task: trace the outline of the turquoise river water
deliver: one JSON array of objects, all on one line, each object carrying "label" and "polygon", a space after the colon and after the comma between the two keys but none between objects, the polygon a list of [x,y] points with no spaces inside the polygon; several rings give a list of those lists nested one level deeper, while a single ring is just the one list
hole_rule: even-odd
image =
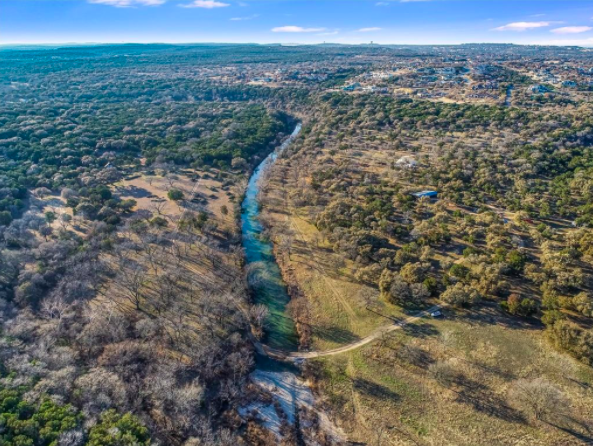
[{"label": "turquoise river water", "polygon": [[261,162],[250,178],[242,206],[242,241],[244,250],[255,303],[265,305],[269,311],[266,327],[264,342],[271,347],[288,351],[296,351],[298,346],[298,339],[294,322],[287,312],[287,305],[290,299],[278,265],[274,257],[272,243],[262,236],[263,228],[259,220],[260,210],[258,195],[260,189],[259,182],[262,174],[269,165],[273,163],[281,152],[288,147],[301,130],[301,125],[299,122],[288,139],[279,147]]}]

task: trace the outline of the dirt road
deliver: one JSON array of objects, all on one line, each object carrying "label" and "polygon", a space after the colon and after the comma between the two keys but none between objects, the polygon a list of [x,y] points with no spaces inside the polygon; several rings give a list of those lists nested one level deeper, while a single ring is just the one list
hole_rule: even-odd
[{"label": "dirt road", "polygon": [[355,342],[334,349],[323,351],[295,352],[287,352],[271,348],[259,343],[256,344],[256,348],[259,353],[276,359],[296,361],[300,360],[309,359],[335,355],[350,351],[361,347],[377,339],[390,332],[402,329],[406,325],[417,321],[424,317],[428,316],[433,312],[441,309],[444,305],[436,305],[413,316],[411,316],[395,324],[388,325],[379,328],[369,335]]}]

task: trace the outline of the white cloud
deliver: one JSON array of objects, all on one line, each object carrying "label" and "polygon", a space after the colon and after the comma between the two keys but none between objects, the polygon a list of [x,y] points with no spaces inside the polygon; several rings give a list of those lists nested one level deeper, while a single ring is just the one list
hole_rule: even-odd
[{"label": "white cloud", "polygon": [[545,27],[551,26],[551,22],[545,21],[540,21],[538,22],[516,22],[510,23],[506,25],[495,28],[493,30],[500,31],[523,31]]},{"label": "white cloud", "polygon": [[335,31],[331,31],[320,33],[319,33],[316,35],[323,36],[328,36],[340,34],[338,30],[333,30]]},{"label": "white cloud", "polygon": [[212,0],[195,0],[191,3],[187,4],[180,4],[179,6],[186,8],[197,8],[212,9],[216,8],[227,7],[231,5],[229,4],[218,1]]},{"label": "white cloud", "polygon": [[298,26],[284,26],[272,28],[272,32],[289,33],[318,33],[326,31],[326,28],[306,28]]},{"label": "white cloud", "polygon": [[259,14],[252,14],[252,15],[244,17],[234,17],[229,20],[233,21],[242,21],[251,20],[256,18],[259,17]]},{"label": "white cloud", "polygon": [[587,26],[570,26],[566,27],[562,27],[554,29],[551,30],[552,33],[559,34],[576,34],[585,32],[589,31],[593,29],[593,27]]},{"label": "white cloud", "polygon": [[387,2],[380,1],[380,2],[375,3],[375,6],[387,6],[390,4]]},{"label": "white cloud", "polygon": [[122,8],[140,6],[155,6],[162,5],[167,0],[89,0],[89,3],[96,4],[100,4],[112,6]]},{"label": "white cloud", "polygon": [[362,28],[357,30],[357,32],[374,32],[379,31],[383,28],[377,27],[369,27],[365,28]]}]

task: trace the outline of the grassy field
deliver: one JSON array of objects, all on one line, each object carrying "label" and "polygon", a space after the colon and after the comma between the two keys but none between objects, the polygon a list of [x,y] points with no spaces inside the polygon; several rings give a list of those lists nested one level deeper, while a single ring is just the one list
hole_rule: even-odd
[{"label": "grassy field", "polygon": [[[591,444],[593,437],[581,424],[593,410],[593,370],[566,355],[555,352],[542,334],[543,327],[507,318],[495,305],[486,303],[479,308],[459,313],[447,312],[444,320],[428,320],[408,326],[356,351],[313,361],[311,367],[312,379],[336,422],[347,434],[350,441],[373,445],[567,445]],[[288,221],[295,234],[290,264],[299,285],[310,302],[314,349],[323,350],[346,344],[366,335],[379,326],[391,323],[389,319],[365,309],[366,299],[377,299],[378,290],[353,282],[351,265],[342,262],[319,238],[317,230],[302,216],[294,214],[275,215]],[[519,379],[533,379],[542,377],[555,385],[570,399],[570,411],[557,426],[526,419],[524,414],[513,407],[509,399],[509,391]],[[431,370],[431,364],[448,363],[460,374],[453,386],[442,386]],[[404,314],[398,307],[384,304],[380,314],[400,319]]]},{"label": "grassy field", "polygon": [[[440,321],[430,321],[386,336],[383,340],[344,355],[317,360],[311,365],[320,389],[340,426],[349,434],[349,440],[365,444],[422,445],[572,445],[591,444],[591,436],[581,424],[593,411],[592,370],[564,355],[554,352],[534,327],[510,327],[503,324],[490,309],[485,308],[470,315],[469,322],[453,318]],[[509,391],[518,379],[541,377],[553,383],[572,401],[569,413],[557,427],[542,422],[532,423],[509,403]],[[431,363],[444,362],[451,364],[460,375],[451,387],[440,385],[431,372]]]},{"label": "grassy field", "polygon": [[312,347],[316,350],[326,350],[350,343],[368,335],[380,326],[391,323],[406,316],[399,307],[384,303],[379,310],[369,311],[368,303],[377,304],[379,297],[378,289],[355,282],[353,276],[354,272],[353,265],[333,252],[326,242],[322,240],[319,231],[310,222],[295,212],[291,214],[272,213],[273,221],[285,223],[291,229],[294,236],[290,260],[286,256],[284,259],[292,270],[300,288],[307,298],[310,305],[312,336]]},{"label": "grassy field", "polygon": [[[134,199],[137,203],[135,211],[143,210],[151,212],[156,215],[160,215],[172,221],[178,218],[184,208],[166,197],[169,189],[177,189],[183,192],[185,200],[190,200],[193,194],[194,201],[181,203],[189,210],[202,210],[206,212],[220,225],[227,230],[233,228],[232,204],[229,198],[229,194],[223,188],[223,181],[215,178],[213,174],[200,171],[193,171],[164,176],[156,175],[139,175],[129,179],[125,179],[116,184],[114,189],[121,199]],[[224,205],[229,212],[226,216],[220,211]]]},{"label": "grassy field", "polygon": [[[408,326],[358,350],[313,361],[309,367],[318,392],[339,427],[345,431],[350,441],[371,445],[449,445],[453,446],[498,445],[581,445],[593,443],[593,435],[583,424],[593,412],[593,370],[564,354],[557,353],[545,339],[542,326],[508,318],[495,304],[486,303],[468,312],[447,312],[444,320],[427,320]],[[332,252],[306,217],[293,212],[273,214],[273,220],[287,224],[294,232],[293,248],[288,263],[310,305],[314,349],[323,350],[346,344],[367,335],[377,327],[406,316],[399,307],[384,303],[372,307],[380,309],[380,314],[366,310],[367,301],[377,302],[378,290],[355,282],[351,265]],[[543,378],[558,387],[570,401],[570,409],[556,425],[530,420],[510,402],[509,394],[517,380]],[[442,385],[431,370],[431,364],[446,363],[458,372],[454,385]]]},{"label": "grassy field", "polygon": [[[158,311],[160,316],[182,309],[183,315],[177,318],[165,316],[167,328],[172,333],[179,329],[176,325],[186,324],[198,333],[205,328],[193,322],[204,310],[200,299],[213,293],[221,297],[231,291],[236,284],[230,279],[239,267],[239,254],[230,248],[229,239],[236,234],[234,202],[240,196],[236,184],[227,186],[223,178],[218,178],[215,172],[190,170],[164,175],[144,173],[124,179],[114,185],[113,193],[123,200],[134,199],[137,203],[126,218],[131,221],[137,218],[146,221],[158,217],[166,221],[166,227],[159,227],[149,224],[140,235],[122,225],[117,236],[137,249],[127,249],[118,254],[112,253],[104,254],[103,258],[114,272],[113,277],[105,282],[95,304],[103,305],[108,301],[129,312],[134,312],[133,293],[141,294],[140,305],[145,312]],[[205,213],[208,217],[209,228],[197,229],[180,226],[180,220],[189,214]],[[170,189],[177,189],[183,192],[183,199],[177,202],[168,198],[167,194]],[[158,244],[158,237],[167,237],[170,242]],[[141,271],[140,278],[136,279],[136,271]],[[208,297],[212,305],[216,305],[212,297]]]}]

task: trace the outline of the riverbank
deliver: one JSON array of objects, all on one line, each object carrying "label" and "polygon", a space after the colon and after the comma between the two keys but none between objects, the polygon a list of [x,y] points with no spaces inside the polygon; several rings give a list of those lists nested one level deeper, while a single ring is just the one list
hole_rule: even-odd
[{"label": "riverbank", "polygon": [[289,261],[285,259],[279,247],[278,243],[273,243],[273,249],[275,258],[280,269],[283,280],[286,284],[288,293],[290,300],[288,311],[294,321],[299,343],[298,351],[308,351],[311,347],[311,340],[310,307],[306,297],[300,286],[294,271]]},{"label": "riverbank", "polygon": [[[243,247],[245,251],[246,267],[254,301],[267,307],[269,312],[263,341],[267,346],[284,351],[296,351],[299,346],[299,338],[304,341],[306,325],[300,322],[298,307],[305,300],[300,295],[296,282],[278,250],[278,245],[269,240],[261,220],[261,206],[259,199],[262,178],[281,152],[286,149],[298,135],[302,126],[298,124],[292,133],[277,150],[270,154],[255,170],[249,181],[242,205],[241,222]],[[242,417],[255,420],[275,435],[277,441],[293,441],[299,444],[306,444],[305,438],[315,439],[317,444],[335,445],[341,443],[344,434],[333,425],[325,413],[320,410],[309,384],[298,376],[300,372],[296,367],[278,362],[261,356],[257,362],[257,368],[250,376],[251,381],[263,392],[272,396],[273,401],[253,401],[239,410]],[[291,318],[296,315],[296,322]]]},{"label": "riverbank", "polygon": [[242,237],[242,242],[245,254],[246,268],[253,296],[254,303],[265,305],[269,313],[266,319],[266,328],[264,338],[264,342],[274,348],[290,351],[296,350],[298,346],[298,339],[295,325],[288,311],[288,306],[290,298],[274,255],[272,243],[265,237],[264,228],[260,220],[261,207],[258,198],[262,176],[266,174],[266,169],[275,161],[278,155],[297,137],[301,130],[301,124],[298,123],[290,136],[273,152],[266,157],[255,170],[249,180],[242,205],[241,221]]}]

